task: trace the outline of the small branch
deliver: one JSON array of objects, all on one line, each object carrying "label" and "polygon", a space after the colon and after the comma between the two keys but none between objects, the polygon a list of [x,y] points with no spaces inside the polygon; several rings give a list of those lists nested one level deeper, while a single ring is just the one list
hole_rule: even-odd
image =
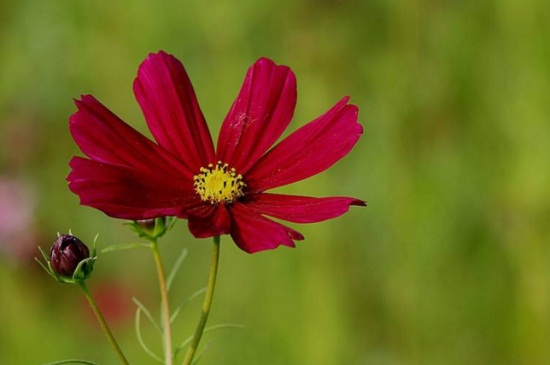
[{"label": "small branch", "polygon": [[116,353],[119,360],[122,365],[129,365],[129,363],[125,357],[122,351],[109,328],[102,314],[86,284],[85,281],[79,283],[99,323],[101,328],[106,335],[109,341]]}]

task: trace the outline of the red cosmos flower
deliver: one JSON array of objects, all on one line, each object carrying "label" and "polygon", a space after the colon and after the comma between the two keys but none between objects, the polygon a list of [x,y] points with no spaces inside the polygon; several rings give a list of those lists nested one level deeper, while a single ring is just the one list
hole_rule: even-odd
[{"label": "red cosmos flower", "polygon": [[187,219],[190,232],[198,238],[229,234],[240,248],[249,253],[275,248],[281,245],[294,247],[294,240],[303,240],[303,235],[265,216],[298,223],[313,223],[340,216],[348,210],[350,205],[366,205],[362,200],[346,197],[318,198],[265,193],[270,189],[300,181],[327,169],[349,152],[362,134],[362,126],[357,123],[358,109],[344,98],[324,114],[296,131],[271,149],[291,121],[297,98],[295,76],[289,67],[277,65],[269,59],[261,58],[248,71],[244,83],[221,128],[216,150],[190,81],[182,64],[173,56],[162,52],[150,54],[140,66],[132,88],[156,143],[145,137],[120,119],[91,95],[86,95],[76,102],[78,111],[70,117],[70,133],[87,158],[73,157],[70,163],[72,170],[68,176],[69,188],[80,197],[81,204],[93,207],[112,217],[134,220],[171,216]]}]

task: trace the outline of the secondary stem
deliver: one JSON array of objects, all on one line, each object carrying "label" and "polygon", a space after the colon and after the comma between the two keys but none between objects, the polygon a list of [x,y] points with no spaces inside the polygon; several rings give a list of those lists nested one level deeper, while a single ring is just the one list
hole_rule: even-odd
[{"label": "secondary stem", "polygon": [[109,328],[102,314],[86,284],[83,280],[80,285],[99,323],[101,328],[106,335],[109,341],[116,353],[118,357],[121,364],[125,365],[129,365],[128,361],[125,357],[122,351]]},{"label": "secondary stem", "polygon": [[196,352],[204,330],[209,314],[212,302],[217,274],[220,248],[220,237],[215,235],[213,245],[212,258],[207,288],[200,318],[191,343],[186,354],[183,365],[191,365],[194,356]]},{"label": "secondary stem", "polygon": [[163,327],[163,339],[165,359],[165,365],[173,365],[173,358],[170,314],[168,293],[163,265],[156,240],[153,240],[151,247],[157,269],[157,275],[159,280],[159,284],[161,296],[161,303],[162,307],[161,311]]}]

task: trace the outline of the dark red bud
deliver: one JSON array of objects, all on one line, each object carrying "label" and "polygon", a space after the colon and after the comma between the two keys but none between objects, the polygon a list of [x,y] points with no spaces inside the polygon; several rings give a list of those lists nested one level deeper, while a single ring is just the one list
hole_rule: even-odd
[{"label": "dark red bud", "polygon": [[154,219],[136,220],[137,225],[145,231],[151,231],[151,232],[155,229],[156,223],[156,219],[152,218]]},{"label": "dark red bud", "polygon": [[90,257],[89,249],[84,243],[74,236],[68,235],[61,235],[53,244],[50,251],[50,262],[53,269],[59,275],[67,277],[72,277],[78,265],[81,261]]},{"label": "dark red bud", "polygon": [[144,237],[150,239],[156,239],[164,234],[168,230],[169,226],[167,226],[167,217],[160,217],[158,218],[149,219],[143,220],[139,220],[135,221],[130,224],[132,229],[137,233],[139,237]]}]

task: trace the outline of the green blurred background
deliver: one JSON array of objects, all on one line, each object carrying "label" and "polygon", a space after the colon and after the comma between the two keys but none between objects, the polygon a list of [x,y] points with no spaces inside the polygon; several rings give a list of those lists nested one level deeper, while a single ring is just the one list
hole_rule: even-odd
[{"label": "green blurred background", "polygon": [[[202,364],[390,365],[425,364],[550,364],[550,116],[550,4],[546,1],[489,0],[485,1],[429,0],[393,1],[185,1],[21,0],[0,2],[0,364],[39,364],[69,358],[85,358],[105,365],[117,362],[76,288],[54,283],[32,259],[39,244],[48,248],[58,231],[71,231],[89,243],[99,231],[98,247],[135,241],[127,226],[79,203],[64,182],[70,157],[79,153],[67,130],[67,117],[76,110],[71,99],[90,92],[130,124],[145,132],[145,124],[130,87],[139,65],[148,53],[163,49],[181,59],[187,68],[214,136],[239,89],[247,68],[261,55],[292,67],[298,78],[299,101],[291,131],[322,113],[345,94],[358,106],[365,134],[351,154],[329,171],[283,190],[291,193],[356,196],[368,200],[369,208],[354,208],[346,215],[333,221],[297,227],[307,238],[297,246],[248,256],[224,237],[219,280],[210,324],[239,323],[245,329],[227,329],[207,334],[204,343],[211,343]],[[101,255],[91,284],[132,364],[154,364],[141,350],[134,336],[132,294],[156,311],[158,298],[153,260],[148,252],[136,250]],[[182,220],[162,243],[162,252],[169,266],[184,247],[190,252],[171,294],[175,304],[206,284],[211,242],[192,238]],[[200,303],[197,299],[176,322],[175,338],[182,341],[194,327]],[[153,329],[144,322],[144,337],[157,352],[161,347]]]}]

